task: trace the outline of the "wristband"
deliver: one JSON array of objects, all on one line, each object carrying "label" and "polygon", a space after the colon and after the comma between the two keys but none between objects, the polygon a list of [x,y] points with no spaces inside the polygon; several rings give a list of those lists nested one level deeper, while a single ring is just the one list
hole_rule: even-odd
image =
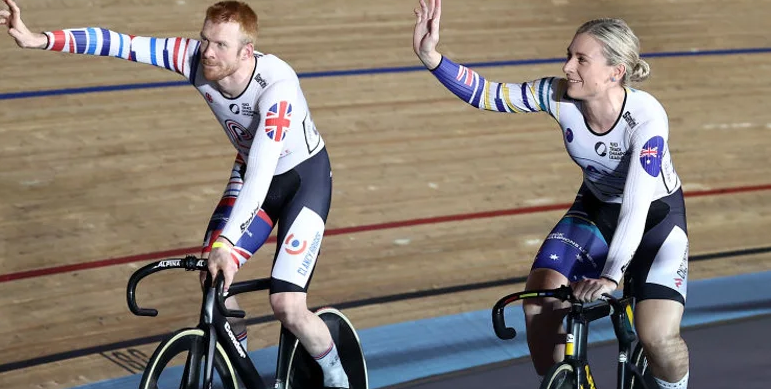
[{"label": "wristband", "polygon": [[212,245],[212,249],[219,248],[229,248],[225,243],[221,242],[217,241],[219,242],[214,242]]}]

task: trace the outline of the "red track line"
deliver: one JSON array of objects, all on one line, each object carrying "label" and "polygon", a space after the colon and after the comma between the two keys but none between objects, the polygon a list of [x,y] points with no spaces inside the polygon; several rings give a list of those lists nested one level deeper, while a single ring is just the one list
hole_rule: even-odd
[{"label": "red track line", "polygon": [[[326,236],[381,230],[421,225],[486,218],[543,212],[566,209],[572,204],[564,203],[539,206],[516,208],[465,214],[450,215],[366,225],[331,229],[325,232]],[[199,253],[200,247],[189,247],[177,249],[136,255],[88,262],[36,269],[0,275],[0,283],[22,279],[109,266]],[[767,190],[771,190],[771,184],[764,185],[714,189],[686,192],[685,197],[695,197],[730,194]],[[270,237],[268,242],[275,242],[275,237]]]}]

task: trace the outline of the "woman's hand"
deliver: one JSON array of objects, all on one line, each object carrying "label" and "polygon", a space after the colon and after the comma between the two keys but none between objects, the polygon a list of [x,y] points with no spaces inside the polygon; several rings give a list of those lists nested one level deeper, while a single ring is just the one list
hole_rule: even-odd
[{"label": "woman's hand", "polygon": [[416,21],[413,38],[413,48],[416,54],[427,68],[432,69],[436,68],[440,64],[442,56],[436,49],[439,39],[439,30],[441,11],[441,0],[428,0],[428,5],[425,0],[419,0],[420,8],[415,8]]}]

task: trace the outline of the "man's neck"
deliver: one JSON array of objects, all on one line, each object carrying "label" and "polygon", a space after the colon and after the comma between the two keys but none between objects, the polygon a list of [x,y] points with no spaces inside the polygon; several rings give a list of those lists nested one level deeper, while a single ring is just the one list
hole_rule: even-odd
[{"label": "man's neck", "polygon": [[222,95],[228,98],[233,98],[239,96],[248,86],[256,64],[256,60],[254,56],[250,56],[233,74],[218,81],[216,83],[218,89]]}]

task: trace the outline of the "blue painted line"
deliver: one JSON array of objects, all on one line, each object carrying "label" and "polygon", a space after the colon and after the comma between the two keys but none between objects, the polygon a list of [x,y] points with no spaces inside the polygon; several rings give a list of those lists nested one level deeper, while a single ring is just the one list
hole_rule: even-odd
[{"label": "blue painted line", "polygon": [[[141,89],[150,88],[173,87],[189,85],[189,82],[167,82],[111,85],[80,88],[70,88],[49,90],[6,93],[0,94],[0,100],[5,100],[62,95]],[[403,67],[390,67],[344,70],[298,73],[299,78],[320,78],[378,74],[399,73],[419,71],[425,71],[425,66],[405,66]],[[759,47],[757,48],[679,51],[641,54],[645,58],[655,58],[701,56],[738,55],[771,53],[771,47]],[[564,62],[564,58],[548,58],[544,59],[530,59],[467,63],[463,66],[475,68],[532,65]]]},{"label": "blue painted line", "polygon": [[0,94],[0,100],[18,99],[25,98],[65,95],[100,92],[106,92],[128,90],[153,88],[172,87],[184,85],[191,85],[185,81],[175,81],[173,82],[166,82],[144,83],[117,85],[112,85],[92,87],[59,89],[55,90],[34,91]]},{"label": "blue painted line", "polygon": [[[529,352],[526,343],[523,314],[519,306],[514,306],[506,310],[507,324],[517,329],[518,335],[513,341],[500,341],[493,333],[489,309],[366,329],[358,331],[367,361],[371,388],[376,389],[426,377],[527,356]],[[687,327],[766,314],[771,314],[771,270],[760,273],[693,281],[689,285],[689,296],[683,321],[683,327]],[[270,386],[273,379],[277,347],[251,351],[249,355]],[[125,389],[137,387],[141,378],[139,374],[76,387],[82,389]],[[606,318],[593,323],[590,338],[590,344],[615,339],[610,321]],[[181,367],[175,367],[168,371],[171,376],[181,376]]]}]

